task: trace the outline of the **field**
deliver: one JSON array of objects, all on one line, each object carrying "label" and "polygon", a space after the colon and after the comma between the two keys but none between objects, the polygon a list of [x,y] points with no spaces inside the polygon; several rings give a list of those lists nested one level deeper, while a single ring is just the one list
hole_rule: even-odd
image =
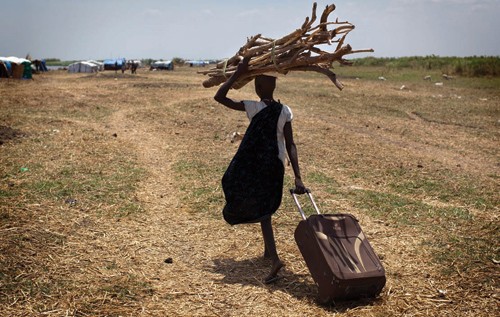
[{"label": "field", "polygon": [[[500,77],[443,79],[440,72],[357,67],[337,69],[346,88],[339,92],[326,78],[314,73],[295,73],[279,79],[276,97],[294,109],[293,126],[304,183],[311,189],[323,213],[349,212],[356,216],[387,270],[387,284],[379,298],[322,305],[316,302],[317,289],[294,242],[293,233],[300,218],[292,199],[284,190],[283,204],[273,219],[278,251],[286,265],[278,282],[268,286],[261,282],[270,266],[262,257],[263,245],[259,225],[228,226],[220,216],[224,201],[220,180],[239,143],[229,140],[233,132],[244,133],[248,121],[243,113],[229,110],[213,101],[214,90],[201,87],[204,77],[191,68],[179,68],[172,72],[151,72],[141,69],[136,75],[107,72],[96,74],[68,74],[59,70],[35,76],[33,81],[0,80],[0,316],[494,316],[499,314],[500,290],[498,282],[500,257],[499,198]],[[237,99],[255,99],[252,84],[229,93]],[[291,167],[286,168],[285,189],[293,182]]]}]

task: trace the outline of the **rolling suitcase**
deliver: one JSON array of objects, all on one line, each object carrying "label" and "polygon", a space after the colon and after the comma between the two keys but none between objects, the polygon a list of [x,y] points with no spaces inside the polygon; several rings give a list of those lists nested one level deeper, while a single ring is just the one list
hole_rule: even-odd
[{"label": "rolling suitcase", "polygon": [[354,299],[362,297],[375,297],[380,293],[386,283],[385,271],[380,261],[362,231],[357,219],[349,214],[321,214],[310,192],[306,192],[317,214],[306,217],[294,191],[290,190],[293,198],[303,219],[298,225],[294,234],[295,240],[310,272],[319,289],[319,302],[328,303],[335,300]]}]

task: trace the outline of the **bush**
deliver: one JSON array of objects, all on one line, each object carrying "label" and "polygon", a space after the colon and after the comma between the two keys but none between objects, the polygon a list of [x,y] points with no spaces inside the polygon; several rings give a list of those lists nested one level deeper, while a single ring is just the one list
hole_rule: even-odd
[{"label": "bush", "polygon": [[175,65],[184,65],[185,61],[185,60],[179,57],[174,57],[172,60],[172,61],[174,64]]},{"label": "bush", "polygon": [[434,55],[428,56],[417,56],[393,58],[381,58],[369,57],[351,60],[355,66],[375,66],[396,69],[401,69],[408,68],[415,69],[440,70],[444,73],[471,77],[496,76],[500,76],[500,57],[496,56],[448,57],[441,57]]}]

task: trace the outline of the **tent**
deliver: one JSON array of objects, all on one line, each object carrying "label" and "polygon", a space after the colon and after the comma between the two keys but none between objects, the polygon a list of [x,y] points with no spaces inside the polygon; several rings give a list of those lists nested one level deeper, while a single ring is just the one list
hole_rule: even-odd
[{"label": "tent", "polygon": [[189,61],[185,61],[185,65],[189,65],[191,67],[204,67],[209,64],[207,61],[201,60],[187,60]]},{"label": "tent", "polygon": [[48,70],[47,66],[46,65],[46,61],[42,59],[43,60],[36,59],[35,60],[31,60],[32,64],[35,68],[37,72],[47,72]]},{"label": "tent", "polygon": [[108,59],[104,60],[103,65],[104,63],[104,70],[121,70],[126,64],[126,59],[124,58],[120,58],[116,59]]},{"label": "tent", "polygon": [[42,59],[40,67],[41,71],[46,72],[48,71],[47,64],[46,66],[46,62],[47,61],[43,60]]},{"label": "tent", "polygon": [[83,61],[79,62],[77,62],[73,63],[68,66],[68,72],[71,73],[93,73],[98,71],[99,67],[98,65],[89,62]]},{"label": "tent", "polygon": [[104,64],[101,62],[93,60],[89,60],[86,62],[91,63],[97,66],[98,67],[98,71],[100,71],[104,70]]},{"label": "tent", "polygon": [[129,60],[128,59],[127,64],[132,65],[134,64],[138,66],[136,67],[142,67],[142,63],[141,60]]},{"label": "tent", "polygon": [[11,75],[11,70],[10,72],[11,66],[10,62],[6,61],[5,62],[1,60],[0,61],[0,78],[9,78]]},{"label": "tent", "polygon": [[150,70],[155,70],[153,69],[162,70],[173,70],[174,68],[174,64],[172,63],[173,62],[169,60],[167,61],[156,61],[151,64]]},{"label": "tent", "polygon": [[[20,78],[27,79],[32,79],[32,72],[31,63],[29,60],[21,58],[10,56],[12,57],[0,57],[0,61],[3,62],[7,69],[9,69],[10,74],[13,78],[22,79]],[[9,63],[10,65],[10,70],[9,67]]]}]

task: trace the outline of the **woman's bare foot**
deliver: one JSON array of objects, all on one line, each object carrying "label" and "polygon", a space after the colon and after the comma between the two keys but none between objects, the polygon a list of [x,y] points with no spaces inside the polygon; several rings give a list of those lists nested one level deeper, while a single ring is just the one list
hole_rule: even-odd
[{"label": "woman's bare foot", "polygon": [[273,283],[279,279],[278,274],[278,273],[284,266],[284,264],[279,260],[277,261],[275,261],[272,266],[271,271],[268,276],[264,279],[264,283],[267,284]]}]

